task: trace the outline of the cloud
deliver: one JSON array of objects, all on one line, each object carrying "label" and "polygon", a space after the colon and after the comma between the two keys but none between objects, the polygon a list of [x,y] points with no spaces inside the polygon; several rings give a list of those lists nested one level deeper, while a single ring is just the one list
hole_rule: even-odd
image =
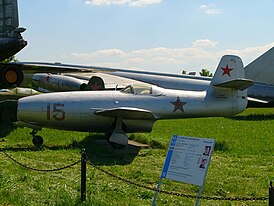
[{"label": "cloud", "polygon": [[217,15],[222,13],[222,10],[221,10],[217,8],[216,7],[214,4],[210,4],[206,5],[202,5],[199,7],[199,11],[200,10],[206,14],[213,15]]},{"label": "cloud", "polygon": [[162,0],[85,0],[85,4],[99,6],[119,5],[127,4],[128,6],[133,7],[142,7],[154,4],[161,3]]},{"label": "cloud", "polygon": [[218,43],[219,42],[214,42],[208,39],[199,39],[201,40],[197,40],[192,43],[192,47],[200,48],[204,47],[205,48],[210,48],[215,47]]},{"label": "cloud", "polygon": [[143,7],[149,5],[161,3],[162,0],[130,0],[129,2],[129,6],[136,7]]},{"label": "cloud", "polygon": [[[233,49],[217,50],[217,42],[206,39],[201,39],[193,42],[191,47],[179,48],[172,48],[160,47],[127,51],[119,49],[110,49],[100,50],[88,53],[75,52],[69,55],[68,59],[71,61],[83,64],[112,67],[117,68],[136,68],[144,70],[177,73],[181,73],[182,70],[199,72],[202,68],[206,68],[213,72],[214,72],[221,57],[226,54],[237,55],[241,57],[245,65],[249,63],[272,47],[274,46],[274,42],[266,45],[245,48],[243,49]],[[215,46],[214,50],[210,49]]]}]

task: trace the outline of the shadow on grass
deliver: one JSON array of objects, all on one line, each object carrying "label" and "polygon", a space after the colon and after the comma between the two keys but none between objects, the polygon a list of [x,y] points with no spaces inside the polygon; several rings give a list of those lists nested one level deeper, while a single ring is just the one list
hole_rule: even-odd
[{"label": "shadow on grass", "polygon": [[13,130],[17,128],[17,126],[16,126],[12,123],[6,123],[0,122],[0,138],[2,138],[8,136]]},{"label": "shadow on grass", "polygon": [[224,152],[228,150],[229,150],[229,146],[227,141],[223,140],[219,141],[217,140],[215,144],[214,151],[217,151]]},{"label": "shadow on grass", "polygon": [[121,149],[114,149],[105,138],[105,135],[101,134],[94,134],[96,135],[91,135],[86,137],[83,141],[79,142],[74,142],[72,146],[78,148],[85,148],[87,155],[88,160],[97,165],[126,165],[131,163],[138,154],[141,148],[137,146],[131,145],[130,144],[125,147]]},{"label": "shadow on grass", "polygon": [[[41,149],[38,149],[31,145],[22,147],[6,147],[2,149],[5,151],[11,151],[15,152],[24,151],[29,151],[58,150],[62,150],[77,149],[81,150],[85,148],[87,156],[87,159],[96,165],[126,165],[131,163],[138,154],[141,148],[137,146],[132,145],[128,145],[121,149],[114,149],[108,142],[103,134],[93,134],[86,137],[82,141],[78,142],[74,140],[69,144],[63,145],[43,145]],[[80,152],[79,157],[80,159]]]},{"label": "shadow on grass", "polygon": [[247,115],[242,116],[244,115],[242,115],[230,117],[226,117],[229,119],[243,121],[262,121],[273,120],[274,118],[274,114],[251,114]]}]

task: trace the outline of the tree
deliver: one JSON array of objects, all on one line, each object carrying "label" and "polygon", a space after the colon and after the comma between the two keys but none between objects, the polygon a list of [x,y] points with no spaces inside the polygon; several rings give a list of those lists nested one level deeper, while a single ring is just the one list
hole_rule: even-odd
[{"label": "tree", "polygon": [[2,61],[2,63],[16,62],[18,62],[18,60],[14,57],[16,56],[12,56]]},{"label": "tree", "polygon": [[182,74],[186,74],[187,73],[186,70],[182,70]]},{"label": "tree", "polygon": [[199,72],[200,76],[212,77],[213,76],[211,72],[210,71],[206,69],[202,69],[200,73]]}]

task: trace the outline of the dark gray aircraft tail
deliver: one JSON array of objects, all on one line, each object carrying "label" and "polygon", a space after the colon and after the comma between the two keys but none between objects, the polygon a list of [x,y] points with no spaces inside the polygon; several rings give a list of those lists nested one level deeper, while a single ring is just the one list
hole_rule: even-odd
[{"label": "dark gray aircraft tail", "polygon": [[19,26],[18,7],[17,0],[0,0],[0,61],[2,61],[16,54],[17,53],[27,45],[27,42],[22,38],[21,33],[25,31],[25,29],[20,27]]},{"label": "dark gray aircraft tail", "polygon": [[270,85],[274,85],[274,47],[273,47],[270,49],[245,67],[245,72],[246,78],[252,79],[254,82],[267,84]]}]

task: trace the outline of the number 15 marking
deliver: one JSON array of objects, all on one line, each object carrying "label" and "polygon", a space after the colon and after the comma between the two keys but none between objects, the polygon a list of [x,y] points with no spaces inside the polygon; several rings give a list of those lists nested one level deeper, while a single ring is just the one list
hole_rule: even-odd
[{"label": "number 15 marking", "polygon": [[63,108],[64,104],[58,103],[54,103],[52,104],[53,108],[51,113],[51,105],[49,102],[47,105],[47,120],[51,120],[52,119],[58,121],[63,121],[65,118],[65,111],[61,108]]}]

